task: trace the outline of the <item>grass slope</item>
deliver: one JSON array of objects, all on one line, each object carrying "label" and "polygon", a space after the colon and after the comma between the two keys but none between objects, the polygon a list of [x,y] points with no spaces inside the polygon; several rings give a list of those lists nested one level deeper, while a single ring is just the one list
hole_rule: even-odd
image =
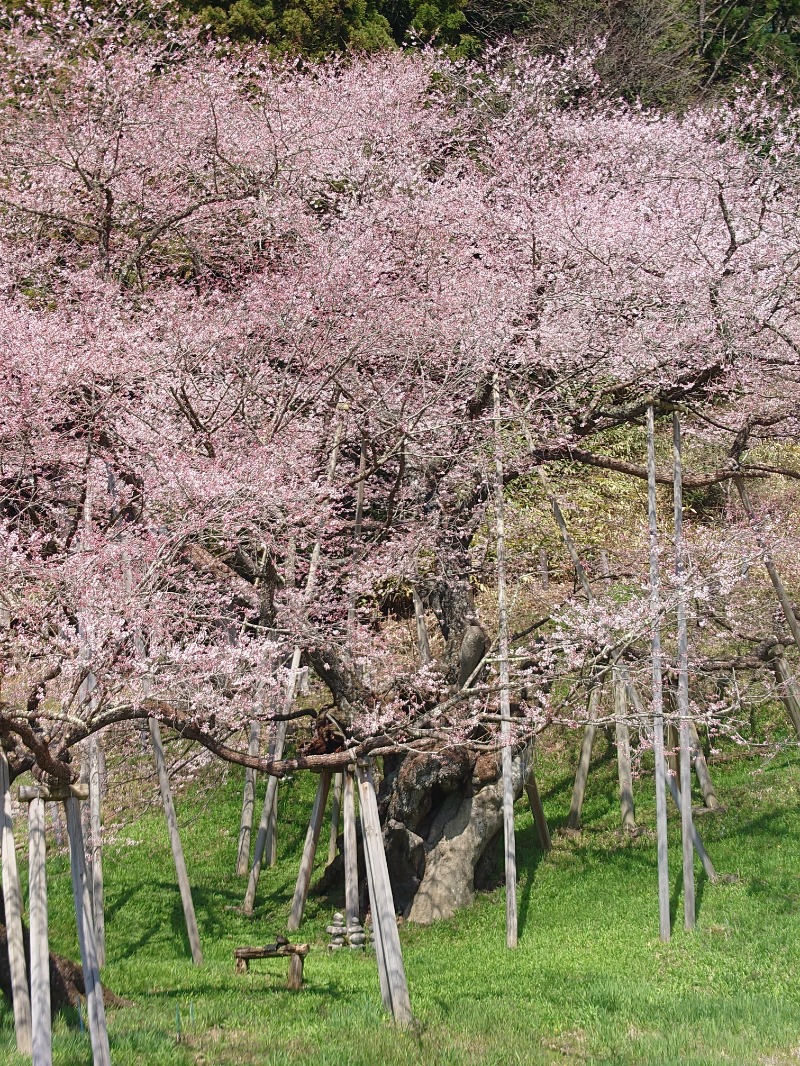
[{"label": "grass slope", "polygon": [[[244,943],[265,943],[283,929],[315,782],[300,777],[281,786],[278,867],[264,872],[255,919],[247,920],[232,909],[241,903],[245,885],[233,874],[240,801],[238,779],[210,794],[186,796],[178,805],[206,960],[201,970],[191,966],[165,828],[156,813],[140,818],[129,834],[141,843],[107,850],[106,859],[108,985],[136,1005],[109,1012],[112,1057],[117,1064],[349,1064],[538,1064],[587,1062],[601,1064],[789,1064],[800,1060],[800,757],[795,750],[766,764],[736,759],[713,771],[727,813],[704,817],[699,825],[719,871],[739,876],[735,884],[698,883],[698,931],[684,934],[679,896],[681,877],[677,819],[671,810],[671,877],[677,931],[668,946],[658,942],[654,844],[649,833],[631,842],[618,834],[613,760],[600,754],[591,775],[582,835],[555,835],[553,853],[542,859],[524,802],[517,813],[521,939],[516,953],[505,950],[503,890],[483,895],[471,910],[427,929],[406,927],[401,932],[417,1031],[398,1033],[382,1016],[374,955],[325,952],[324,926],[341,900],[311,897],[300,936],[316,945],[306,964],[307,988],[297,995],[285,991],[285,962],[254,963],[248,976],[235,976],[231,949]],[[55,853],[48,863],[52,948],[77,959],[68,859]],[[562,758],[541,756],[538,773],[548,816],[556,828],[565,821],[572,781]],[[75,1015],[57,1019],[54,1032],[55,1066],[81,1066],[92,1062],[88,1038]],[[0,1060],[14,1065],[12,1014],[0,1007]],[[639,822],[653,828],[652,791],[641,781],[637,789]]]}]

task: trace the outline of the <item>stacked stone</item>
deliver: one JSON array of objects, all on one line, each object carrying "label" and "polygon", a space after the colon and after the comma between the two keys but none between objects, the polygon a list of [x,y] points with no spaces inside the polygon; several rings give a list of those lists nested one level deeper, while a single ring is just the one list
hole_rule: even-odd
[{"label": "stacked stone", "polygon": [[352,950],[364,950],[372,941],[372,933],[369,920],[366,928],[356,920],[351,921],[346,927],[343,913],[335,912],[332,923],[326,927],[326,932],[330,935],[329,950],[335,951],[347,946]]},{"label": "stacked stone", "polygon": [[346,936],[349,947],[353,950],[362,950],[366,947],[367,939],[367,934],[361,924],[355,919],[347,928]]},{"label": "stacked stone", "polygon": [[335,951],[340,950],[346,944],[347,931],[344,922],[344,915],[338,912],[334,914],[332,924],[326,927],[326,932],[330,934],[329,951]]}]

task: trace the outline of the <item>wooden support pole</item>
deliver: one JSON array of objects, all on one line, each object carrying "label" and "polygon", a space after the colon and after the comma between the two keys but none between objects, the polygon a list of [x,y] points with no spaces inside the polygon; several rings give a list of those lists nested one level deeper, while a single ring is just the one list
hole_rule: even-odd
[{"label": "wooden support pole", "polygon": [[52,1055],[51,1004],[49,958],[48,915],[46,877],[45,810],[43,798],[35,797],[29,803],[29,896],[32,1053],[34,1066],[51,1066]]},{"label": "wooden support pole", "polygon": [[150,735],[155,757],[161,794],[184,913],[186,925],[193,961],[196,966],[202,965],[203,958],[199,934],[188,875],[185,861],[162,743],[159,723],[152,717],[149,721]]},{"label": "wooden support pole", "polygon": [[784,648],[778,645],[771,650],[769,661],[779,685],[779,694],[797,734],[800,739],[800,691],[792,676],[783,654]]},{"label": "wooden support pole", "polygon": [[16,1043],[17,1049],[21,1055],[30,1056],[32,1052],[31,1006],[26,969],[22,924],[22,902],[13,831],[9,770],[5,751],[0,747],[0,795],[2,824],[0,830],[2,837],[2,884],[9,967],[11,981]]},{"label": "wooden support pole", "polygon": [[658,539],[654,417],[652,405],[647,410],[648,508],[648,524],[651,624],[652,688],[653,738],[656,805],[656,823],[659,917],[659,936],[662,941],[669,941],[671,934],[666,795],[666,773],[664,746],[662,659],[660,632],[660,573],[658,555]]},{"label": "wooden support pole", "polygon": [[[255,768],[246,767],[237,855],[236,871],[238,876],[246,876],[249,868],[249,859],[257,776]],[[254,757],[258,755],[260,735],[260,722],[251,722],[247,754]]]},{"label": "wooden support pole", "polygon": [[703,795],[706,808],[710,810],[718,809],[720,805],[702,748],[699,735],[694,721],[689,721],[691,754],[696,775]]},{"label": "wooden support pole", "polygon": [[85,867],[85,855],[78,801],[73,796],[66,801],[66,814],[70,853],[70,861],[78,936],[86,994],[90,1036],[94,1066],[110,1066],[110,1054],[105,1014],[100,981],[96,942],[93,924],[92,902]]},{"label": "wooden support pole", "polygon": [[677,581],[678,700],[680,751],[681,812],[683,852],[684,921],[685,929],[690,930],[695,927],[695,890],[693,862],[694,858],[692,835],[693,825],[691,802],[691,782],[690,719],[688,669],[688,640],[686,610],[686,595],[684,581],[685,568],[682,527],[683,517],[682,494],[681,431],[678,414],[673,412],[674,506],[675,552],[675,572]]},{"label": "wooden support pole", "polygon": [[614,689],[616,742],[622,828],[627,832],[634,832],[636,828],[632,783],[629,728],[626,720],[628,707],[626,686],[619,676],[619,671],[615,670]]},{"label": "wooden support pole", "polygon": [[[697,828],[693,822],[691,837],[693,846],[710,881],[715,883],[719,880],[719,876],[705,848]],[[667,774],[666,779],[668,788],[679,811],[683,811],[682,796],[675,779],[671,774]]]},{"label": "wooden support pole", "polygon": [[410,1026],[413,1021],[390,882],[383,843],[378,810],[371,768],[368,763],[360,762],[357,769],[364,849],[367,860],[370,885],[371,909],[376,948],[380,939],[379,967],[382,959],[392,1012],[396,1023],[401,1026]]},{"label": "wooden support pole", "polygon": [[344,851],[345,883],[345,904],[346,926],[348,929],[359,922],[358,866],[353,768],[347,767],[344,772],[343,791]]},{"label": "wooden support pole", "polygon": [[549,586],[549,577],[548,564],[546,550],[542,547],[540,547],[538,552],[539,572],[540,583],[543,590],[547,590]]},{"label": "wooden support pole", "polygon": [[331,808],[330,834],[327,861],[328,866],[332,863],[336,856],[340,822],[343,780],[343,773],[336,773],[334,777],[334,783]]},{"label": "wooden support pole", "polygon": [[102,852],[101,782],[100,767],[100,752],[97,737],[93,734],[89,740],[89,789],[91,869],[91,890],[98,965],[101,969],[105,964],[105,927]]},{"label": "wooden support pole", "polygon": [[432,657],[431,653],[423,603],[415,587],[412,592],[416,626],[418,650],[421,663],[425,665],[431,662]]},{"label": "wooden support pole", "polygon": [[57,847],[62,848],[65,842],[63,821],[62,823],[60,807],[58,803],[50,803],[50,811],[55,841]]},{"label": "wooden support pole", "polygon": [[[271,774],[268,779],[266,791],[257,833],[252,864],[243,906],[244,913],[251,917],[254,911],[256,893],[265,854],[271,859],[272,843],[274,836],[274,819],[278,786],[278,778]],[[299,648],[295,648],[285,702],[285,707],[290,708],[294,696],[294,689],[301,653]],[[280,720],[276,726],[274,756],[278,759],[282,758],[288,723]]]},{"label": "wooden support pole", "polygon": [[777,595],[784,617],[796,645],[800,651],[800,624],[796,618],[793,605],[789,598],[771,553],[759,527],[745,481],[740,477],[734,477],[734,481],[744,509],[757,538],[757,542],[762,551],[764,564]]},{"label": "wooden support pole", "polygon": [[532,753],[529,749],[526,755],[526,763],[523,776],[524,786],[530,805],[541,848],[545,852],[551,850],[552,844],[549,828],[541,800],[534,772],[532,758]]},{"label": "wooden support pole", "polygon": [[313,866],[323,822],[325,809],[332,776],[331,771],[325,770],[319,776],[319,780],[296,883],[286,929],[293,931],[299,928],[312,876]]},{"label": "wooden support pole", "polygon": [[601,695],[601,686],[597,682],[590,692],[587,715],[587,722],[583,735],[567,824],[568,828],[576,830],[580,828],[582,807],[584,800],[596,728],[594,723],[599,707]]},{"label": "wooden support pole", "polygon": [[508,948],[516,948],[518,943],[518,925],[516,879],[516,860],[514,814],[513,755],[512,751],[509,682],[509,651],[503,484],[504,479],[501,432],[501,403],[498,377],[495,373],[493,385],[495,444],[495,491],[496,559],[498,602],[498,638],[502,753],[503,809],[506,895],[506,943]]}]

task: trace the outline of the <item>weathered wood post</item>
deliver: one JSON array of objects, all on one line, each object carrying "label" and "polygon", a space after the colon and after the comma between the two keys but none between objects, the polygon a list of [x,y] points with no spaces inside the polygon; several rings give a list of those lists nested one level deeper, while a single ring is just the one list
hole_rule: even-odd
[{"label": "weathered wood post", "polygon": [[293,931],[299,928],[310,883],[329,790],[332,776],[331,772],[326,770],[319,775],[319,781],[305,842],[287,925],[288,930]]},{"label": "weathered wood post", "polygon": [[337,844],[339,831],[341,810],[343,779],[342,773],[336,773],[334,777],[334,783],[331,808],[330,834],[327,861],[328,865],[334,861],[337,851]]},{"label": "weathered wood post", "polygon": [[549,828],[541,800],[534,772],[531,747],[525,751],[525,764],[523,774],[523,783],[530,805],[541,848],[545,852],[551,850],[552,844]]},{"label": "weathered wood post", "polygon": [[193,961],[199,967],[203,962],[203,957],[189,880],[177,820],[163,748],[159,723],[151,717],[148,722],[152,746],[154,751],[161,794],[184,913]]},{"label": "weathered wood post", "polygon": [[[257,776],[254,768],[246,767],[237,855],[236,871],[238,876],[247,876],[249,867],[250,846]],[[251,722],[248,746],[248,755],[258,756],[260,734],[260,722]]]},{"label": "weathered wood post", "polygon": [[751,503],[748,490],[745,481],[740,477],[734,477],[734,481],[747,517],[755,533],[758,545],[761,549],[764,564],[777,595],[784,617],[796,646],[800,651],[800,624],[795,614],[793,605],[790,600],[765,539],[762,534]]},{"label": "weathered wood post", "polygon": [[696,775],[703,795],[706,808],[710,810],[718,809],[720,805],[709,771],[696,726],[694,721],[689,722],[690,735],[691,755]]},{"label": "weathered wood post", "polygon": [[85,866],[85,855],[78,801],[73,794],[65,800],[73,890],[78,936],[87,1002],[87,1010],[94,1066],[110,1066],[110,1054],[105,1014],[100,981],[97,948],[93,923],[93,906]]},{"label": "weathered wood post", "polygon": [[664,749],[662,658],[660,634],[660,573],[658,555],[658,538],[654,418],[653,407],[649,406],[647,411],[648,503],[648,525],[651,619],[653,743],[655,770],[657,857],[658,871],[659,933],[661,941],[668,941],[671,934],[666,795],[666,771]]},{"label": "weathered wood post", "polygon": [[101,968],[105,965],[105,926],[102,851],[101,782],[99,741],[94,733],[90,738],[88,755],[89,767],[89,792],[91,871],[91,891],[98,963]]},{"label": "weathered wood post", "polygon": [[547,590],[549,587],[549,576],[547,555],[544,547],[540,547],[538,554],[540,583],[543,590]]},{"label": "weathered wood post", "polygon": [[359,761],[356,771],[358,779],[363,842],[367,867],[374,935],[381,979],[382,992],[385,986],[384,1002],[391,1010],[397,1025],[410,1026],[413,1021],[392,894],[382,836],[371,767],[368,762]]},{"label": "weathered wood post", "polygon": [[518,943],[518,929],[514,811],[513,759],[511,734],[508,619],[506,576],[503,476],[500,392],[498,378],[496,373],[493,384],[495,447],[495,491],[496,559],[498,602],[498,636],[502,757],[504,839],[506,895],[506,942],[508,948],[516,948]]},{"label": "weathered wood post", "polygon": [[2,883],[8,953],[17,1051],[28,1057],[32,1052],[31,1005],[26,967],[22,926],[22,902],[13,831],[9,770],[5,751],[0,746],[0,800],[2,804]]},{"label": "weathered wood post", "polygon": [[584,729],[567,824],[568,828],[576,830],[580,828],[582,807],[584,801],[594,740],[596,732],[595,720],[598,712],[601,696],[600,682],[596,682],[590,692],[587,713],[587,723]]},{"label": "weathered wood post", "polygon": [[630,736],[627,721],[628,708],[627,687],[619,675],[619,671],[615,668],[613,681],[615,712],[615,725],[620,803],[622,827],[627,832],[634,832],[636,828],[632,783],[632,776],[630,750]]},{"label": "weathered wood post", "polygon": [[420,659],[423,665],[428,664],[432,659],[426,622],[424,606],[421,598],[416,588],[412,592],[417,636],[417,642]]},{"label": "weathered wood post", "polygon": [[355,805],[353,768],[349,766],[344,771],[343,805],[344,839],[345,895],[345,907],[346,925],[348,929],[359,922],[359,916],[358,868],[357,851],[357,839],[355,817]]},{"label": "weathered wood post", "polygon": [[43,799],[39,797],[37,789],[27,801],[29,805],[29,898],[32,1053],[35,1066],[51,1066],[52,1057],[51,1004],[49,961],[48,915],[46,877],[45,808]]},{"label": "weathered wood post", "polygon": [[676,411],[673,415],[674,502],[675,548],[675,572],[678,584],[677,597],[678,677],[678,701],[680,748],[681,813],[683,849],[684,922],[686,930],[693,929],[695,924],[695,910],[694,857],[692,837],[691,781],[690,720],[688,673],[688,641],[686,611],[686,596],[684,580],[685,570],[682,525],[683,513],[682,496],[681,441],[680,422]]},{"label": "weathered wood post", "polygon": [[800,739],[800,690],[793,679],[784,655],[784,649],[782,645],[774,645],[765,656],[775,675],[779,688],[779,694],[797,734]]}]

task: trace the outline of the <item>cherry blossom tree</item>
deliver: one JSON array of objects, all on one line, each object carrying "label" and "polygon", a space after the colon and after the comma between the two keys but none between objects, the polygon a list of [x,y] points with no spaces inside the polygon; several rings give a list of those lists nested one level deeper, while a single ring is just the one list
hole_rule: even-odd
[{"label": "cherry blossom tree", "polygon": [[[499,382],[503,481],[512,502],[549,466],[564,497],[598,470],[645,485],[644,412],[682,413],[691,449],[683,484],[696,492],[796,476],[791,451],[798,436],[797,119],[776,85],[753,83],[732,102],[674,117],[623,105],[603,93],[589,52],[542,60],[509,46],[473,64],[423,52],[300,67],[201,44],[160,10],[158,26],[73,4],[15,20],[3,33],[0,187],[2,416],[0,565],[4,615],[1,731],[13,778],[26,769],[74,779],[73,747],[98,729],[153,716],[224,759],[280,775],[294,768],[336,768],[367,752],[384,755],[386,832],[398,900],[409,908],[437,847],[432,817],[473,818],[472,865],[500,826],[498,684],[491,585],[495,433],[491,383]],[[639,534],[617,547],[625,594],[596,578],[590,603],[580,588],[541,598],[535,623],[514,612],[512,673],[516,788],[522,789],[524,751],[548,722],[581,723],[588,689],[614,660],[645,678],[650,621],[644,504]],[[791,537],[776,538],[765,507],[786,508],[790,495],[759,498],[748,516],[728,493],[717,521],[687,529],[690,566],[682,579],[696,625],[695,666],[713,676],[793,636],[762,622],[770,590],[749,577],[767,551],[793,583]],[[245,727],[286,716],[284,691],[294,646],[315,677],[312,696],[287,712],[312,724],[290,759],[247,755]],[[740,704],[704,695],[697,710],[716,726],[736,719]],[[535,565],[523,551],[511,559],[509,577],[520,595]],[[408,639],[416,603],[419,647]]]}]

